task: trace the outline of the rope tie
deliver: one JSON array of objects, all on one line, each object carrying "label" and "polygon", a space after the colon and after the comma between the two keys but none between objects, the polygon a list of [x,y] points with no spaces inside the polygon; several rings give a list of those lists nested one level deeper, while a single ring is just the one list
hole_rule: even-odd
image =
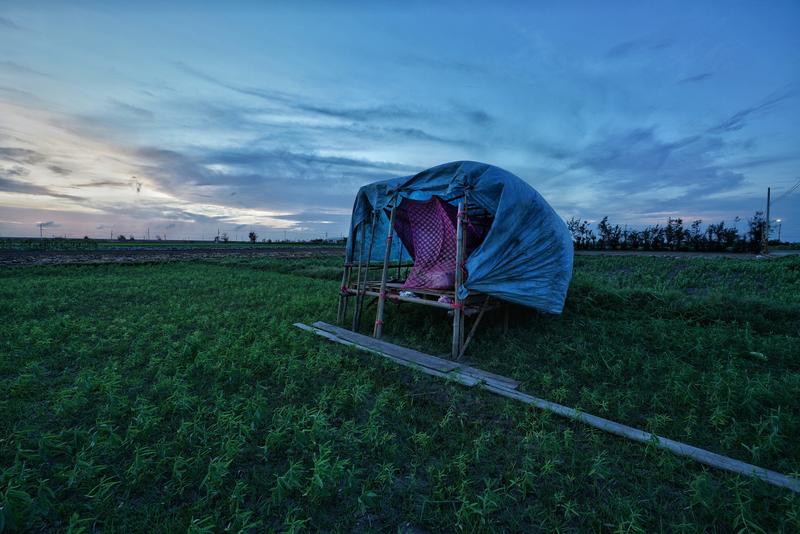
[{"label": "rope tie", "polygon": [[379,293],[379,298],[383,300],[385,300],[387,295],[388,294],[384,291],[383,291]]},{"label": "rope tie", "polygon": [[451,308],[454,309],[462,309],[465,307],[464,306],[463,302],[459,301],[453,301],[455,302],[451,303]]},{"label": "rope tie", "polygon": [[344,285],[343,284],[340,288],[341,293],[342,295],[346,295],[349,293],[349,289],[348,286]]},{"label": "rope tie", "polygon": [[381,320],[376,320],[375,322],[375,326],[381,326],[385,323]]},{"label": "rope tie", "polygon": [[391,243],[393,238],[393,236],[392,235],[388,235],[386,239],[387,244],[388,243]]}]

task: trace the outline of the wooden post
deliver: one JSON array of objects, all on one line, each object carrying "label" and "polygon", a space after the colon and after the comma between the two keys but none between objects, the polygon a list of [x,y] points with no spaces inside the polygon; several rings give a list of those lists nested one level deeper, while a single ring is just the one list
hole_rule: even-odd
[{"label": "wooden post", "polygon": [[[375,214],[373,213],[371,217],[370,230],[370,242],[366,259],[366,264],[364,272],[363,281],[359,275],[360,282],[357,288],[357,292],[353,320],[352,330],[357,332],[360,327],[362,308],[363,310],[363,302],[366,289],[366,285],[369,278],[369,270],[371,262],[371,257],[374,238]],[[364,240],[365,242],[366,228],[366,224],[364,228]],[[362,257],[363,255],[363,246],[362,248]]]},{"label": "wooden post", "polygon": [[[342,324],[346,315],[347,306],[349,295],[347,291],[351,279],[353,252],[355,248],[355,235],[351,235],[347,245],[350,249],[350,261],[348,262],[346,257],[343,270],[343,274],[340,292],[339,304],[337,312],[337,323]],[[354,229],[353,233],[355,234],[356,230]]]},{"label": "wooden post", "polygon": [[[362,263],[364,247],[366,225],[364,220],[361,223],[361,236],[357,267],[356,291],[360,287],[361,277]],[[345,292],[349,286],[352,268],[352,260],[353,254],[351,254],[350,272],[348,272],[347,280],[347,284],[343,284],[342,292]],[[342,315],[340,322],[343,322],[346,317],[347,305],[347,300],[345,300]],[[352,248],[355,249],[355,241]],[[350,297],[348,293],[346,297]],[[357,294],[356,296],[356,302],[357,300]]]},{"label": "wooden post", "polygon": [[[462,220],[462,230],[461,253],[462,256],[459,270],[462,277],[461,284],[465,283],[464,276],[465,271],[464,264],[466,260],[467,249],[468,231],[466,227],[468,223],[468,193],[465,192],[464,197],[464,201]],[[459,356],[464,353],[466,324],[466,317],[462,306],[461,311],[461,321],[459,347]]]},{"label": "wooden post", "polygon": [[401,241],[399,238],[399,234],[398,236],[398,251],[397,274],[397,280],[400,281],[401,279],[401,269],[403,253],[403,246]]},{"label": "wooden post", "polygon": [[342,324],[346,315],[348,299],[347,289],[349,285],[351,270],[350,265],[346,262],[344,266],[341,286],[340,291],[339,304],[337,312],[337,324]]},{"label": "wooden post", "polygon": [[463,248],[463,226],[464,208],[465,204],[462,200],[458,206],[456,237],[455,288],[453,303],[453,332],[451,353],[452,359],[457,359],[460,353],[462,344],[463,314],[463,303],[458,295],[458,291],[462,283],[462,267],[464,251]]},{"label": "wooden post", "polygon": [[393,223],[398,197],[395,195],[390,213],[389,222],[382,273],[379,297],[377,308],[374,330],[373,334],[376,339],[382,337],[384,312],[386,293],[386,287],[389,263],[391,251],[393,228]]},{"label": "wooden post", "polygon": [[770,223],[770,219],[771,189],[772,188],[768,187],[767,197],[766,216],[766,229],[764,241],[764,245],[763,250],[765,254],[769,254],[769,245]]},{"label": "wooden post", "polygon": [[460,352],[457,358],[460,361],[466,351],[467,347],[473,338],[481,321],[489,304],[490,298],[487,296],[473,325],[468,336],[462,345]]}]

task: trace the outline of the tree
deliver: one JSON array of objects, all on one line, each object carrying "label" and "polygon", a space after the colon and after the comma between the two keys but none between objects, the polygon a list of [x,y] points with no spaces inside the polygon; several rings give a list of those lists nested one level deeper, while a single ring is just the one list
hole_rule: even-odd
[{"label": "tree", "polygon": [[222,233],[220,237],[220,240],[225,243],[227,243],[229,240],[227,233]]},{"label": "tree", "polygon": [[749,229],[748,234],[749,238],[749,247],[751,252],[756,253],[760,252],[763,248],[766,231],[766,221],[763,212],[757,211],[752,218],[748,220]]},{"label": "tree", "polygon": [[664,230],[664,233],[666,245],[670,250],[679,250],[686,237],[686,232],[683,227],[683,222],[681,218],[675,218],[669,217],[667,225]]},{"label": "tree", "polygon": [[607,222],[609,217],[605,216],[598,225],[598,229],[600,233],[600,240],[601,238],[600,248],[616,249],[619,248],[622,232],[622,230],[619,225],[611,225]]},{"label": "tree", "polygon": [[701,231],[702,219],[698,219],[693,221],[690,228],[692,228],[688,232],[688,240],[691,245],[696,252],[702,249],[703,243],[703,232]]},{"label": "tree", "polygon": [[127,240],[125,236],[121,234],[117,237],[118,242],[119,241],[125,241]]},{"label": "tree", "polygon": [[251,231],[250,233],[249,231],[249,239],[252,244],[255,244],[257,240],[257,235],[255,232]]}]

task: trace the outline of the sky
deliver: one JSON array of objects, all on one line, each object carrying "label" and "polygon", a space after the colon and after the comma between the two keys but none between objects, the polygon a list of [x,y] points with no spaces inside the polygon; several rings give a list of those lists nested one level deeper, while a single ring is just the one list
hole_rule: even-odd
[{"label": "sky", "polygon": [[780,198],[800,176],[800,2],[560,2],[556,3],[474,2],[149,2],[0,0],[0,236],[62,235],[81,237],[166,235],[168,239],[209,238],[222,231],[243,240],[250,230],[268,239],[304,239],[345,234],[355,194],[361,185],[388,177],[410,175],[443,162],[469,159],[497,165],[525,179],[566,219],[575,216],[595,222],[607,214],[612,222],[636,227],[678,217],[733,224],[765,209],[767,186],[773,190],[772,220],[781,218],[781,238],[800,241],[800,192]]}]

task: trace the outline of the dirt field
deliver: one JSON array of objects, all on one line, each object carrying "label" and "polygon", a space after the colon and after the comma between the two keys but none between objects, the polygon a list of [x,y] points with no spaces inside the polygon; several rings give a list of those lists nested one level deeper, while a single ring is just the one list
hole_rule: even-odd
[{"label": "dirt field", "polygon": [[157,263],[174,261],[197,260],[235,256],[284,258],[302,258],[321,255],[328,256],[341,256],[344,252],[342,247],[277,247],[273,248],[259,247],[228,248],[222,249],[218,247],[198,248],[136,248],[116,250],[71,250],[67,251],[39,250],[28,251],[22,250],[0,250],[0,265],[43,265],[66,264],[128,263]]}]

